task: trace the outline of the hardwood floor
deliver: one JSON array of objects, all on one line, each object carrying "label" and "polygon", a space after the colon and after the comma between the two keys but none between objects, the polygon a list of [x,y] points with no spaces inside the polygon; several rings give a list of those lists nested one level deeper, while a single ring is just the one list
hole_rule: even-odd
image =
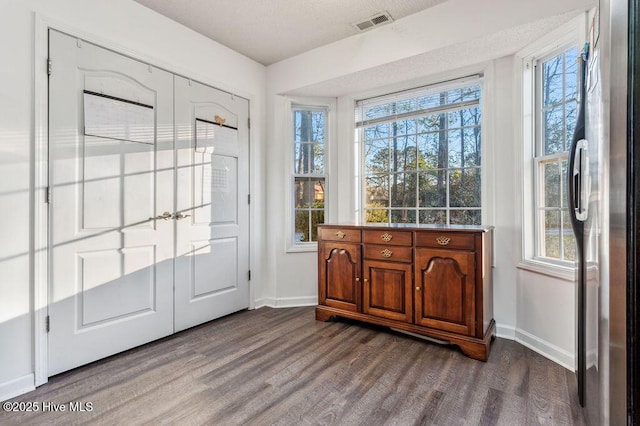
[{"label": "hardwood floor", "polygon": [[[585,424],[577,400],[575,374],[513,341],[496,338],[487,363],[468,358],[455,348],[445,347],[376,327],[343,320],[325,323],[314,321],[314,307],[280,309],[263,308],[255,311],[243,311],[51,378],[47,384],[11,401],[39,403],[38,413],[10,413],[0,410],[0,424],[106,424],[257,425],[350,424],[516,425],[544,424],[553,425]],[[69,412],[70,402],[92,403],[92,411]],[[44,403],[64,405],[67,412],[43,412]]]}]

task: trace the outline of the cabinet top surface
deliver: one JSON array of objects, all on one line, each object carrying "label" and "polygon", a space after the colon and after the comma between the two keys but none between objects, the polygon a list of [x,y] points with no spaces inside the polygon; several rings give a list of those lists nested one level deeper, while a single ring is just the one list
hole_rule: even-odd
[{"label": "cabinet top surface", "polygon": [[418,230],[455,231],[466,232],[472,231],[479,232],[484,232],[495,229],[493,226],[485,225],[449,225],[427,224],[420,224],[398,223],[391,224],[387,223],[370,223],[365,225],[347,224],[326,224],[318,225],[318,227],[340,227],[345,228],[370,229],[374,230],[387,229]]}]

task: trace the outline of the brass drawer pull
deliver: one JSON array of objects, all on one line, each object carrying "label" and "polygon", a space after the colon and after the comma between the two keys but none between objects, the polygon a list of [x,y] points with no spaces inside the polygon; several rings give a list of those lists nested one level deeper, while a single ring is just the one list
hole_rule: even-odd
[{"label": "brass drawer pull", "polygon": [[438,244],[444,246],[448,245],[451,240],[450,239],[450,238],[443,236],[441,236],[436,239],[436,240]]},{"label": "brass drawer pull", "polygon": [[347,235],[341,231],[339,231],[335,233],[335,236],[339,239],[345,239],[343,238]]},{"label": "brass drawer pull", "polygon": [[394,237],[392,235],[388,233],[385,233],[380,236],[380,237],[383,241],[387,242],[392,241],[390,240]]},{"label": "brass drawer pull", "polygon": [[393,252],[387,249],[385,249],[380,252],[380,253],[383,257],[388,258],[390,258],[392,256]]}]

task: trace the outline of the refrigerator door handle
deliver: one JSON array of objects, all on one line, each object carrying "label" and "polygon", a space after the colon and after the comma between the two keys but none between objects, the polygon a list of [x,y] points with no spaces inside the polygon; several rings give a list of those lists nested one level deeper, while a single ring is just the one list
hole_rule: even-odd
[{"label": "refrigerator door handle", "polygon": [[588,199],[589,189],[588,164],[588,145],[587,140],[581,139],[574,144],[573,148],[572,157],[570,162],[571,170],[571,195],[570,199],[572,203],[570,207],[573,211],[575,219],[582,222],[586,220],[588,216]]}]

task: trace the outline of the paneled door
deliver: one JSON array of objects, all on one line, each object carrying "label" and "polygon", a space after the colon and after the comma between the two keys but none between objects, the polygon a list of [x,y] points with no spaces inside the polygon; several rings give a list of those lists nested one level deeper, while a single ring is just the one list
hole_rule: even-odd
[{"label": "paneled door", "polygon": [[249,127],[248,120],[249,104],[247,100],[189,80],[175,76],[175,113],[177,185],[176,201],[175,330],[181,330],[249,307],[249,194],[248,169]]},{"label": "paneled door", "polygon": [[49,83],[50,263],[50,291],[49,376],[173,333],[173,291],[174,209],[173,76],[167,72],[55,31],[50,31],[49,45],[52,70]]},{"label": "paneled door", "polygon": [[466,335],[474,335],[476,331],[476,303],[475,292],[476,286],[475,277],[476,269],[474,253],[470,251],[438,249],[419,247],[415,253],[415,281],[416,289],[415,312],[415,324]]}]

